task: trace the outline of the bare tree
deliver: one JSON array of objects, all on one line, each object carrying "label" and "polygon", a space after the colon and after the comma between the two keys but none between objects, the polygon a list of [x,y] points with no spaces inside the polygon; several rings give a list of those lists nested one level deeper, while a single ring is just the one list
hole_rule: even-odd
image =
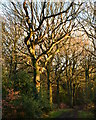
[{"label": "bare tree", "polygon": [[[41,61],[43,61],[44,61],[46,67],[47,63],[56,51],[56,45],[60,44],[63,41],[67,40],[70,36],[72,31],[76,24],[73,21],[78,15],[81,11],[80,7],[81,7],[83,3],[77,4],[79,3],[70,2],[72,3],[65,3],[67,2],[62,3],[40,2],[32,2],[32,0],[24,0],[23,4],[23,8],[22,6],[22,2],[20,5],[19,2],[13,3],[15,2],[11,2],[11,5],[12,7],[8,9],[13,12],[11,13],[14,14],[15,14],[19,21],[18,20],[18,25],[20,25],[23,30],[24,33],[22,34],[27,37],[25,37],[24,42],[28,51],[28,53],[31,59],[32,64],[33,74],[34,92],[35,96],[37,96],[37,88],[39,91],[40,87],[40,69]],[[23,47],[23,42],[21,39],[20,42]],[[14,19],[13,15],[12,17],[11,15],[12,19]],[[44,56],[46,58],[45,61],[44,60]],[[74,6],[76,6],[76,10],[75,8]]]}]

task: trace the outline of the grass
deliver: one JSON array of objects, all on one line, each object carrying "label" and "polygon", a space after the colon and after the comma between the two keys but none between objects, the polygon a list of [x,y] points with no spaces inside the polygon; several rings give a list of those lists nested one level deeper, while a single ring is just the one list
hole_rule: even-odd
[{"label": "grass", "polygon": [[[65,114],[66,117],[67,114],[65,113],[70,113],[70,116],[74,116],[73,113],[74,110],[70,108],[68,109],[58,109],[55,111],[50,111],[49,114],[44,117],[49,119],[54,118],[58,118],[63,114]],[[80,110],[81,111],[77,111],[77,118],[94,118],[94,116],[92,112],[88,111]]]},{"label": "grass", "polygon": [[92,112],[86,111],[78,111],[78,118],[94,118],[94,116]]},{"label": "grass", "polygon": [[72,109],[57,109],[59,110],[49,112],[48,117],[49,118],[56,118],[63,114],[63,113],[72,112]]}]

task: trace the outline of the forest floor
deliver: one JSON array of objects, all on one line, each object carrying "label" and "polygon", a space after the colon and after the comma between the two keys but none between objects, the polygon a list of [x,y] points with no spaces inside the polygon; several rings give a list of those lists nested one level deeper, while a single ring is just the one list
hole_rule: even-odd
[{"label": "forest floor", "polygon": [[68,108],[66,109],[59,109],[55,111],[51,111],[48,115],[48,116],[45,117],[49,118],[95,118],[92,116],[94,116],[92,112],[90,111],[79,110],[75,109]]},{"label": "forest floor", "polygon": [[77,110],[71,110],[73,111],[68,111],[63,113],[59,116],[57,117],[62,118],[78,118],[78,114]]}]

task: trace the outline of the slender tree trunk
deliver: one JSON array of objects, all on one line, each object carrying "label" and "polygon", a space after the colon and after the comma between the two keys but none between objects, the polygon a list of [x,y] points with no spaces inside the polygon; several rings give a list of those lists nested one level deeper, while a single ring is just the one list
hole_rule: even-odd
[{"label": "slender tree trunk", "polygon": [[67,85],[67,89],[69,99],[70,97],[70,83],[68,75],[68,67],[67,69],[68,61],[68,57],[66,52],[66,73]]},{"label": "slender tree trunk", "polygon": [[16,75],[17,63],[17,58],[16,49],[14,52],[14,67],[13,72],[16,79]]},{"label": "slender tree trunk", "polygon": [[85,71],[85,76],[86,88],[86,100],[88,96],[87,90],[88,92],[87,86],[88,78],[87,80],[88,76],[88,70],[86,66]]},{"label": "slender tree trunk", "polygon": [[52,109],[52,84],[50,82],[50,106]]},{"label": "slender tree trunk", "polygon": [[48,65],[46,69],[47,71],[47,79],[48,91],[48,99],[50,103],[51,108],[52,106],[52,86],[50,82],[50,66]]},{"label": "slender tree trunk", "polygon": [[47,70],[47,79],[48,91],[48,99],[50,102],[50,81],[49,77],[50,73],[48,67]]},{"label": "slender tree trunk", "polygon": [[58,106],[60,101],[59,96],[59,78],[57,78],[57,100]]},{"label": "slender tree trunk", "polygon": [[68,96],[70,96],[70,89],[69,84],[69,80],[67,78],[67,86]]},{"label": "slender tree trunk", "polygon": [[12,64],[13,58],[11,54],[11,56],[10,67],[9,76],[9,80],[11,78],[12,70]]},{"label": "slender tree trunk", "polygon": [[70,95],[69,96],[70,106],[73,107],[73,102],[72,95],[73,97],[72,92],[72,79],[70,78],[71,76],[70,68],[71,64],[70,64],[68,72],[69,76],[69,86],[70,92],[69,93]]},{"label": "slender tree trunk", "polygon": [[[66,69],[66,74],[67,84],[67,88],[68,96],[70,96],[70,92],[69,81],[68,77],[67,68]],[[66,66],[67,66],[67,65],[66,64]]]},{"label": "slender tree trunk", "polygon": [[36,64],[36,87],[39,94],[40,91],[40,72],[39,67],[37,61]]},{"label": "slender tree trunk", "polygon": [[71,103],[71,107],[73,107],[73,95],[72,84],[72,80],[70,78],[70,97]]},{"label": "slender tree trunk", "polygon": [[[59,97],[59,77],[61,76],[57,77],[56,81],[57,87],[57,104],[59,105],[60,100]],[[56,77],[57,75],[57,68],[56,66],[55,75]]]},{"label": "slender tree trunk", "polygon": [[75,84],[73,84],[73,107],[75,104]]}]

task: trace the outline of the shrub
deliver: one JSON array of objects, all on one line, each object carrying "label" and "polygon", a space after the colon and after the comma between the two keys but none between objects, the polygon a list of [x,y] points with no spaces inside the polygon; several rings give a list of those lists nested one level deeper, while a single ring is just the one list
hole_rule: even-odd
[{"label": "shrub", "polygon": [[[3,117],[6,118],[19,118],[23,119],[23,118],[27,119],[32,118],[37,118],[41,117],[42,114],[49,111],[50,109],[50,104],[47,97],[47,93],[45,92],[44,91],[46,90],[42,90],[43,92],[42,91],[42,95],[41,92],[40,92],[37,99],[34,99],[33,89],[34,87],[32,80],[32,78],[29,74],[24,71],[20,71],[20,72],[16,74],[16,79],[14,79],[14,76],[9,79],[8,80],[8,76],[5,75],[3,81],[3,95],[4,93],[3,102]],[[5,93],[7,94],[4,94]]]}]

